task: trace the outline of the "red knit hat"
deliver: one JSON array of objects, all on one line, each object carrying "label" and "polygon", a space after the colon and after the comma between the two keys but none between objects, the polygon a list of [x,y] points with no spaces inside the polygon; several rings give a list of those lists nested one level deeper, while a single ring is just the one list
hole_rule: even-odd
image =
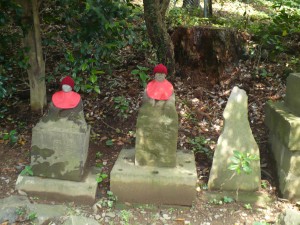
[{"label": "red knit hat", "polygon": [[74,80],[69,76],[67,76],[63,78],[61,82],[61,88],[63,85],[67,85],[71,86],[71,87],[73,91],[75,83]]},{"label": "red knit hat", "polygon": [[155,67],[153,71],[154,74],[158,73],[162,73],[166,75],[167,75],[168,72],[166,66],[163,65],[163,64],[159,64],[156,66]]}]

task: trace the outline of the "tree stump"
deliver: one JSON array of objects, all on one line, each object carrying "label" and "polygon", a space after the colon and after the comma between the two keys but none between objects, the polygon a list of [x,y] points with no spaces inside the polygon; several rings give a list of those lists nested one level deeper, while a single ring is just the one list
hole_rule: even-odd
[{"label": "tree stump", "polygon": [[235,30],[226,28],[204,27],[193,27],[189,28],[185,27],[179,27],[173,32],[171,37],[174,45],[175,60],[178,66],[177,71],[180,75],[189,80],[190,83],[196,86],[201,86],[208,87],[219,83],[225,74],[225,70],[229,71],[235,63],[237,63],[244,53],[244,47],[245,39]]}]

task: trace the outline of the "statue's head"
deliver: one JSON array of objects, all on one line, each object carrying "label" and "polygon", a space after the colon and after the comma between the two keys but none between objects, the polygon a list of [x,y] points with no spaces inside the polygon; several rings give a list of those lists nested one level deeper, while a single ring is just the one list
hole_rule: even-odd
[{"label": "statue's head", "polygon": [[156,66],[155,67],[153,71],[154,76],[155,74],[155,80],[160,82],[164,81],[167,74],[168,73],[167,70],[166,66],[163,65],[163,64],[159,64]]},{"label": "statue's head", "polygon": [[61,81],[61,87],[64,92],[69,92],[73,90],[74,88],[75,83],[73,79],[69,76],[64,77]]}]

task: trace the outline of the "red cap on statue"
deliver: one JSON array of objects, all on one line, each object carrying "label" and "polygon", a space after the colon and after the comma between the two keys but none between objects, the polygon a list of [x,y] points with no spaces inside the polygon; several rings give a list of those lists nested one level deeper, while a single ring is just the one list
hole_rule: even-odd
[{"label": "red cap on statue", "polygon": [[[63,88],[63,90],[61,91],[59,91],[53,94],[52,98],[52,102],[55,107],[62,109],[68,109],[75,108],[79,103],[81,99],[80,95],[72,90],[73,90],[75,83],[73,79],[69,76],[66,76],[61,82],[61,88]],[[64,90],[63,85],[67,85],[66,90]]]},{"label": "red cap on statue", "polygon": [[167,74],[167,68],[162,64],[160,64],[156,66],[155,67],[153,71],[153,72],[155,76],[155,79],[148,83],[147,87],[146,88],[146,92],[150,99],[151,98],[157,100],[167,100],[172,96],[173,92],[174,91],[173,86],[170,82],[165,79],[165,77]]}]

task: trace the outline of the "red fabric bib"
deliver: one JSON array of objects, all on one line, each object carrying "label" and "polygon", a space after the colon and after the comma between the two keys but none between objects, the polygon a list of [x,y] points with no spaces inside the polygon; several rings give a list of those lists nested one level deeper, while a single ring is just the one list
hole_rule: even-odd
[{"label": "red fabric bib", "polygon": [[165,80],[161,82],[154,80],[148,83],[147,87],[146,88],[146,92],[149,97],[156,100],[168,100],[171,96],[173,93],[173,86],[170,82],[165,79]]},{"label": "red fabric bib", "polygon": [[52,101],[55,107],[63,109],[68,109],[75,108],[79,103],[81,98],[79,94],[75,92],[71,91],[69,92],[59,91],[55,93],[54,93],[52,97]]}]

